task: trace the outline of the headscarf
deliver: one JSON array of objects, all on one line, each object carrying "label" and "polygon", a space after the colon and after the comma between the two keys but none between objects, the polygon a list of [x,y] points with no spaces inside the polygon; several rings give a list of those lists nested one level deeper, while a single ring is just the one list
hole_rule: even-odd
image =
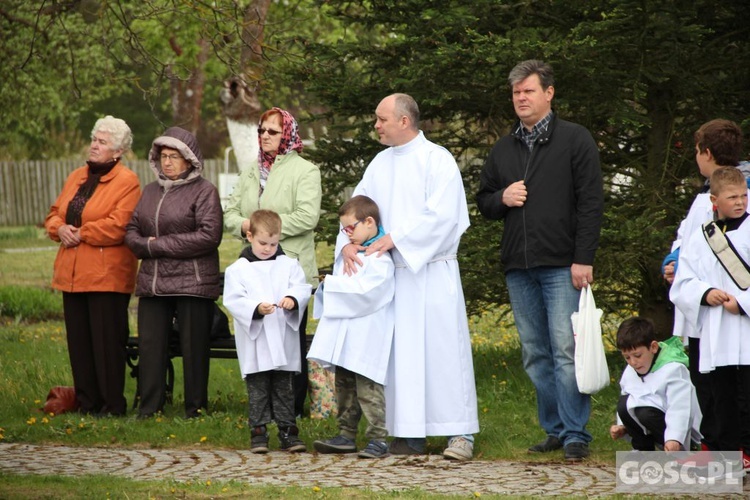
[{"label": "headscarf", "polygon": [[259,152],[258,163],[261,180],[261,186],[264,187],[265,182],[277,156],[287,154],[292,151],[302,152],[303,145],[298,132],[298,125],[295,119],[289,112],[277,107],[271,109],[277,111],[281,114],[282,120],[282,131],[280,143],[277,152],[273,153],[265,153],[262,148],[261,140],[261,136],[258,137],[259,145]]}]

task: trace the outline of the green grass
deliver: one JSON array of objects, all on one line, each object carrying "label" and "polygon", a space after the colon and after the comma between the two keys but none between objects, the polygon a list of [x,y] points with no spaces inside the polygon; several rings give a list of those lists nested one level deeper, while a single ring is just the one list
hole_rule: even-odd
[{"label": "green grass", "polygon": [[[0,391],[0,441],[13,442],[63,444],[73,446],[107,446],[136,448],[209,447],[232,449],[247,449],[249,436],[246,426],[246,393],[236,360],[212,359],[209,392],[209,414],[194,420],[183,420],[182,368],[180,360],[176,360],[175,400],[160,417],[144,421],[136,420],[134,411],[121,418],[94,418],[76,414],[46,415],[40,411],[51,386],[72,384],[63,321],[43,320],[55,294],[43,286],[51,277],[54,252],[20,252],[7,259],[1,248],[21,248],[0,229],[0,295],[28,281],[25,301],[31,302],[20,317],[14,313],[0,319]],[[479,460],[509,460],[529,462],[563,462],[562,452],[540,455],[527,454],[527,447],[545,437],[537,421],[534,389],[523,369],[517,335],[507,308],[494,308],[470,319],[481,432],[477,436],[475,454]],[[124,492],[134,492],[134,497],[185,498],[210,498],[226,487],[230,496],[246,497],[249,486],[241,484],[208,485],[161,483],[139,483],[110,478],[105,481],[84,478],[70,479],[53,477],[35,480],[12,476],[0,476],[0,498],[22,498],[25,481],[41,482],[38,498],[65,498],[79,487],[92,488],[89,496],[123,498]],[[591,421],[588,428],[594,437],[591,463],[613,464],[616,450],[629,449],[626,443],[612,441],[607,434],[613,420],[618,392],[617,382],[624,363],[618,353],[609,353],[612,385],[593,397]],[[300,423],[301,434],[309,447],[315,439],[333,435],[336,431],[335,418],[322,420],[303,419]],[[239,241],[226,236],[220,250],[222,269],[235,260],[241,248]],[[313,495],[304,489],[268,488],[254,487],[252,491],[273,498]],[[445,444],[445,438],[428,438],[428,452],[440,453]],[[319,248],[320,266],[330,265],[331,248]],[[127,376],[126,395],[131,403],[135,392],[135,380]],[[326,498],[349,497],[360,493],[344,491],[327,493]],[[29,244],[36,241],[28,230],[14,233]],[[33,305],[37,293],[48,296],[40,300],[43,305]],[[376,495],[377,499],[398,495]],[[26,321],[35,317],[41,321]]]},{"label": "green grass", "polygon": [[62,319],[62,294],[53,290],[17,285],[0,285],[0,316],[12,317],[18,322],[29,320],[34,321],[56,319]]},{"label": "green grass", "polygon": [[[0,496],[6,500],[25,500],[32,498],[39,500],[78,499],[82,498],[119,499],[128,500],[145,498],[150,499],[206,499],[221,498],[308,499],[378,499],[405,498],[412,499],[435,498],[439,496],[414,490],[384,493],[378,493],[350,488],[288,487],[258,486],[238,481],[135,481],[117,477],[96,475],[73,477],[51,476],[20,476],[0,474]],[[440,496],[440,498],[466,498],[455,496]]]}]

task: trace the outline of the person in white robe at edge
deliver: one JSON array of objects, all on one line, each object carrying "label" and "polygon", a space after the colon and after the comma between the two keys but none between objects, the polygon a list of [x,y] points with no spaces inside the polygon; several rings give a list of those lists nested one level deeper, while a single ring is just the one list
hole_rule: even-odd
[{"label": "person in white robe at edge", "polygon": [[[424,453],[427,436],[449,436],[443,455],[447,459],[468,460],[473,457],[474,435],[479,430],[473,362],[463,293],[456,254],[461,236],[469,225],[468,209],[463,184],[458,166],[449,151],[427,140],[419,127],[419,108],[410,95],[397,93],[385,97],[377,106],[375,127],[381,143],[388,147],[372,160],[352,195],[369,195],[380,207],[383,225],[390,231],[365,249],[365,255],[390,251],[395,265],[394,334],[385,390],[386,398],[386,426],[390,435],[396,437],[389,445],[389,453],[401,455]],[[345,273],[356,273],[362,261],[356,255],[363,247],[351,244],[345,235],[339,234],[335,255],[343,254]]]}]

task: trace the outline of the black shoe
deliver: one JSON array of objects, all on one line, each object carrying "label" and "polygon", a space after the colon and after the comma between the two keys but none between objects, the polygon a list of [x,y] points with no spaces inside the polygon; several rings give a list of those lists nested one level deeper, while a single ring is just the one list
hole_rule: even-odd
[{"label": "black shoe", "polygon": [[590,452],[588,444],[581,442],[573,442],[568,444],[564,446],[565,455],[565,459],[572,462],[575,461],[580,461],[589,456]]},{"label": "black shoe", "polygon": [[269,451],[268,444],[269,440],[267,431],[265,426],[259,426],[254,428],[251,432],[251,446],[250,450],[252,453],[263,454],[267,453]]},{"label": "black shoe", "polygon": [[387,443],[383,440],[371,440],[363,450],[359,452],[358,456],[359,458],[372,459],[384,458],[389,456],[389,448]]},{"label": "black shoe", "polygon": [[280,443],[280,448],[282,451],[293,452],[306,452],[306,444],[299,438],[298,434],[299,432],[296,426],[293,425],[285,429],[279,428],[279,432],[278,435]]},{"label": "black shoe", "polygon": [[355,441],[342,435],[338,435],[334,437],[326,440],[316,440],[313,444],[316,451],[323,454],[338,453],[353,453],[357,451]]},{"label": "black shoe", "polygon": [[424,454],[424,451],[416,449],[408,445],[406,438],[396,438],[389,444],[389,450],[390,454],[397,455],[417,455]]},{"label": "black shoe", "polygon": [[557,437],[553,436],[548,436],[546,440],[542,442],[532,446],[528,450],[529,452],[540,453],[546,453],[561,449],[563,445]]}]

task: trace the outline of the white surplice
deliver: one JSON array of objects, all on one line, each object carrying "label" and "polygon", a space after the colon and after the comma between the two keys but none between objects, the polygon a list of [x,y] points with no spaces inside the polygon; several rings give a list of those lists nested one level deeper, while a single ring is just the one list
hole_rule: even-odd
[{"label": "white surplice", "polygon": [[[298,261],[280,254],[273,260],[251,262],[244,258],[240,258],[226,269],[223,303],[233,317],[236,347],[242,378],[249,374],[273,370],[300,372],[301,364],[299,329],[303,313],[310,299],[311,288]],[[286,296],[295,298],[299,309],[289,311],[278,307],[274,312],[259,319],[252,319],[258,305],[263,302],[276,304]]]},{"label": "white surplice", "polygon": [[[736,297],[740,306],[746,313],[750,313],[750,291],[743,291],[739,289],[722,266],[706,241],[701,228],[698,228],[681,247],[677,274],[670,290],[670,299],[681,311],[701,339],[699,369],[704,374],[719,366],[750,365],[750,318],[746,315],[737,315],[729,313],[721,306],[712,307],[701,305],[701,300],[710,288],[720,289]],[[725,233],[743,260],[750,263],[750,217],[738,229]]]},{"label": "white surplice", "polygon": [[[450,152],[426,139],[422,132],[407,144],[386,149],[373,159],[353,194],[370,196],[379,206],[383,225],[395,244],[392,254],[395,265],[395,329],[386,387],[386,425],[391,436],[402,437],[451,436],[478,432],[477,404],[472,355],[462,287],[456,255],[461,235],[469,226],[468,208],[460,172]],[[340,234],[337,243],[337,255],[349,239]]]},{"label": "white surplice", "polygon": [[395,285],[393,261],[387,253],[378,259],[375,255],[366,256],[359,253],[363,265],[356,274],[349,276],[343,273],[343,259],[337,259],[333,271],[317,289],[313,306],[313,316],[320,319],[307,357],[316,361],[326,368],[339,366],[368,378],[380,384],[385,384],[393,337],[394,321],[393,300]]},{"label": "white surplice", "polygon": [[[680,363],[672,362],[664,365],[656,371],[652,371],[641,377],[631,366],[626,366],[620,381],[622,395],[628,394],[627,405],[628,413],[646,433],[646,429],[636,416],[635,409],[641,407],[654,407],[665,413],[665,421],[666,427],[663,441],[675,440],[682,444],[685,450],[689,450],[691,442],[700,442],[702,437],[699,430],[702,416],[695,389],[690,379],[690,375],[686,366]],[[622,425],[621,416],[617,415],[617,423]]]},{"label": "white surplice", "polygon": [[[710,199],[710,194],[707,192],[698,194],[691,205],[687,215],[678,228],[677,235],[672,245],[671,252],[681,247],[696,231],[700,231],[704,223],[713,220],[713,205]],[[691,323],[687,321],[679,308],[676,307],[674,316],[673,335],[683,337],[683,342],[687,342],[688,337],[700,338],[699,332],[696,331]],[[750,188],[747,193],[750,197]],[[679,272],[679,264],[676,271]]]},{"label": "white surplice", "polygon": [[[713,216],[713,206],[711,202],[709,193],[700,193],[696,197],[691,205],[687,215],[678,228],[677,235],[672,245],[671,252],[682,246],[694,232],[702,227],[702,224],[711,220]],[[689,321],[687,321],[679,308],[675,308],[674,315],[673,332],[673,336],[681,336],[685,344],[689,337],[700,338],[697,332]],[[677,272],[679,272],[679,265],[677,265]]]}]

